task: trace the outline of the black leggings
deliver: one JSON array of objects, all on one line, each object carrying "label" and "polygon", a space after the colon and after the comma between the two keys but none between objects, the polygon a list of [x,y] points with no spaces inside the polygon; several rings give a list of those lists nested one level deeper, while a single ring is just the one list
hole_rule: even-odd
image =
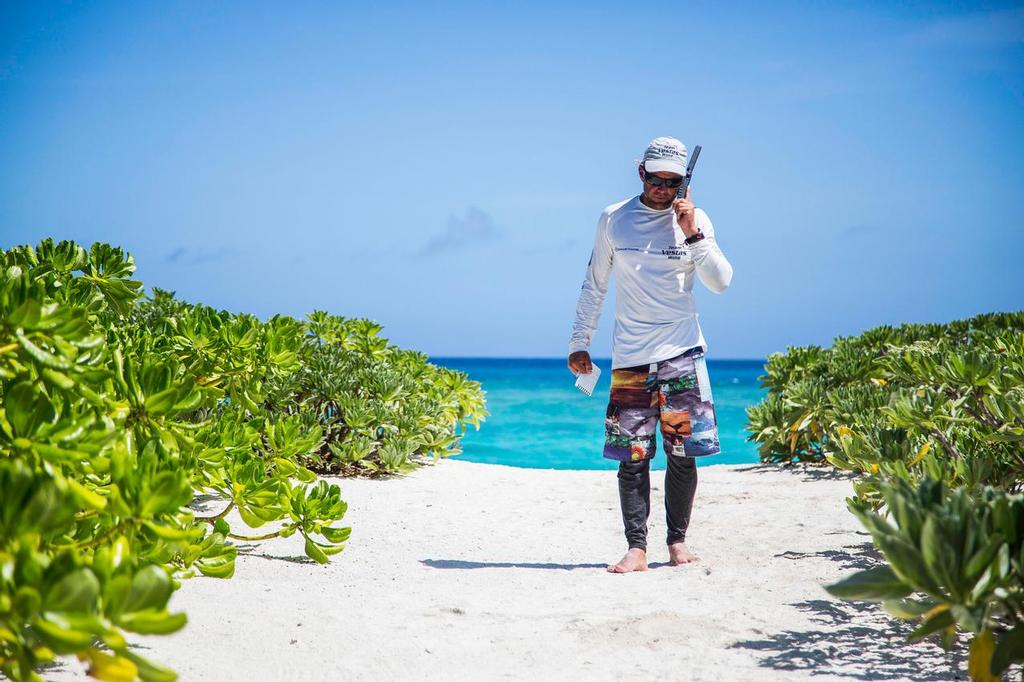
[{"label": "black leggings", "polygon": [[[618,474],[620,500],[626,538],[630,549],[636,547],[646,550],[647,521],[650,513],[650,458],[636,462],[620,462]],[[678,456],[669,456],[665,479],[665,490],[667,545],[684,541],[697,484],[697,467],[694,457]]]}]

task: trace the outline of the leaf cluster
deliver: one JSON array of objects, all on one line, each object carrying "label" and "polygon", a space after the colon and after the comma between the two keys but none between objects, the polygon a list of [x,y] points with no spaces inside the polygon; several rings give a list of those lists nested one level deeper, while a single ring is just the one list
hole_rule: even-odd
[{"label": "leaf cluster", "polygon": [[973,634],[969,657],[969,672],[975,680],[997,679],[1013,662],[1024,660],[1024,592],[1020,578],[1024,575],[1024,496],[988,486],[973,492],[964,487],[949,489],[941,481],[924,477],[916,488],[904,479],[882,476],[878,484],[893,523],[856,497],[848,502],[851,510],[867,528],[888,562],[852,575],[826,588],[840,598],[883,602],[884,609],[896,617],[922,621],[907,638],[912,642],[937,633],[946,650],[955,643],[958,629]]},{"label": "leaf cluster", "polygon": [[858,474],[850,507],[870,533],[889,564],[858,573],[828,588],[839,597],[883,601],[893,614],[922,621],[911,640],[939,632],[945,646],[953,644],[957,630],[973,633],[969,669],[972,679],[994,679],[1012,662],[1024,660],[1021,597],[1024,586],[1024,506],[1020,498],[1024,475],[1024,312],[987,314],[942,325],[908,325],[873,329],[860,336],[837,339],[832,348],[804,347],[770,357],[761,383],[770,390],[766,400],[748,410],[748,428],[765,462],[824,462]]},{"label": "leaf cluster", "polygon": [[[354,473],[334,451],[365,447],[364,459],[376,473],[408,469],[415,454],[450,455],[457,449],[457,429],[484,417],[483,392],[462,374],[430,365],[424,356],[390,346],[375,323],[315,313],[305,322],[281,315],[267,320],[186,303],[159,289],[145,298],[131,256],[116,247],[46,240],[36,247],[20,246],[0,253],[0,673],[17,680],[39,679],[37,669],[57,656],[74,654],[87,663],[91,675],[106,680],[172,680],[175,673],[130,651],[123,633],[169,634],[185,625],[186,614],[169,612],[167,604],[181,580],[199,574],[223,579],[232,576],[237,549],[231,542],[301,534],[307,556],[322,563],[343,549],[352,528],[338,525],[348,509],[338,485],[317,478],[316,470]],[[234,510],[257,534],[230,527],[228,517]]]}]

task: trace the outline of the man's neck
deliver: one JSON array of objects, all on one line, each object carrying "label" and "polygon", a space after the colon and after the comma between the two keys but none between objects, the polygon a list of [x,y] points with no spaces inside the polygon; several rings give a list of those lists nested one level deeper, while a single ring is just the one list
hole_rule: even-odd
[{"label": "man's neck", "polygon": [[671,206],[671,202],[665,202],[661,204],[651,201],[645,194],[640,194],[640,201],[646,206],[655,210],[665,210]]}]

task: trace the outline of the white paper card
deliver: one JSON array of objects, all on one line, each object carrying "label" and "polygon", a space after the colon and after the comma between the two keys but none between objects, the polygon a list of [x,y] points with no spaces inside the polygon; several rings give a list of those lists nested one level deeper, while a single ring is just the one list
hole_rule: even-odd
[{"label": "white paper card", "polygon": [[579,374],[575,386],[588,396],[592,396],[594,390],[601,373],[600,369],[596,364],[592,364],[592,372],[588,374]]}]

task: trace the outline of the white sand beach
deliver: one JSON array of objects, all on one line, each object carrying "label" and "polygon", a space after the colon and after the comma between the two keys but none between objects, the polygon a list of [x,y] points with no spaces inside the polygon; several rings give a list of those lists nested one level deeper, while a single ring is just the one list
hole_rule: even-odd
[{"label": "white sand beach", "polygon": [[[392,480],[336,479],[350,508],[343,524],[354,528],[346,549],[323,567],[305,559],[300,536],[243,547],[232,580],[198,578],[186,581],[171,601],[172,610],[186,610],[190,624],[172,636],[136,637],[140,653],[177,669],[182,680],[417,680],[564,679],[609,680],[638,675],[675,680],[953,680],[966,663],[929,642],[908,646],[902,642],[911,625],[890,618],[874,606],[834,600],[821,586],[876,561],[869,539],[843,503],[852,490],[848,479],[826,470],[744,465],[702,467],[688,541],[703,560],[680,568],[667,564],[662,471],[652,473],[652,511],[648,541],[649,571],[621,575],[605,572],[625,551],[614,471],[532,470],[459,461],[456,457]],[[73,659],[47,671],[47,679],[79,679],[84,673]]]}]

